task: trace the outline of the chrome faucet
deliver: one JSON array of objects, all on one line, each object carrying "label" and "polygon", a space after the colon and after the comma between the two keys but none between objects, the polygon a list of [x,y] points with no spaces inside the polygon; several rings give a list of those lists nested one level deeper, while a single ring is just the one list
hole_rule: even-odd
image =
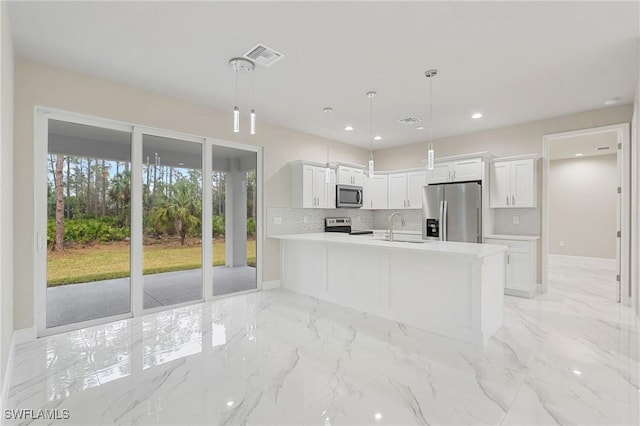
[{"label": "chrome faucet", "polygon": [[400,216],[401,220],[401,226],[406,226],[406,224],[405,220],[403,216],[400,212],[396,211],[390,215],[388,219],[389,227],[389,240],[392,241],[394,240],[393,233],[393,220],[396,215]]}]

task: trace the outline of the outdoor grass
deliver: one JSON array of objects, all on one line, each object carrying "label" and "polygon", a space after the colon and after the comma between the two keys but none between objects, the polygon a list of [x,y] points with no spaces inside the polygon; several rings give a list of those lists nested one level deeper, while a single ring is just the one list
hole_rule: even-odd
[{"label": "outdoor grass", "polygon": [[[47,258],[47,287],[53,286],[127,277],[130,276],[130,252],[128,243],[108,243],[82,247],[67,248],[61,252],[49,252]],[[201,245],[196,244],[182,246],[174,244],[152,244],[143,246],[143,274],[150,274],[200,268],[201,264]],[[213,266],[221,266],[225,264],[225,241],[213,241]],[[247,247],[248,265],[255,265],[256,259],[256,240],[247,240]]]}]

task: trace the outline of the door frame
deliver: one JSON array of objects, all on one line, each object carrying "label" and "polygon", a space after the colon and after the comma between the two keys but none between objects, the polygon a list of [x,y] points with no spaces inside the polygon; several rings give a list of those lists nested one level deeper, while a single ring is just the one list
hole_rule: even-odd
[{"label": "door frame", "polygon": [[631,296],[637,290],[636,286],[630,279],[630,200],[630,135],[629,123],[617,124],[544,135],[542,151],[542,195],[543,199],[542,214],[542,231],[541,235],[542,247],[542,290],[545,294],[548,290],[548,263],[549,241],[549,177],[550,143],[576,137],[593,135],[611,132],[615,132],[617,141],[618,181],[621,188],[619,217],[621,235],[619,243],[620,248],[617,262],[620,269],[620,302],[627,306],[631,304]]},{"label": "door frame", "polygon": [[[34,190],[33,194],[34,216],[34,239],[33,243],[34,263],[34,314],[36,337],[41,337],[129,318],[231,296],[262,290],[263,233],[265,216],[263,209],[263,147],[190,134],[103,118],[36,105],[34,124]],[[213,296],[212,249],[211,244],[202,244],[202,294],[200,299],[178,304],[145,309],[143,307],[142,242],[142,137],[145,134],[164,137],[202,144],[202,192],[203,200],[209,200],[212,195],[212,181],[204,177],[211,175],[213,146],[222,146],[256,152],[256,185],[257,189],[256,210],[259,217],[256,226],[256,289],[218,296]],[[129,132],[131,133],[131,223],[130,312],[50,328],[46,328],[47,212],[47,180],[48,136],[48,119]],[[202,214],[203,220],[202,235],[211,235],[212,229],[211,215],[212,207],[209,202],[203,202]]]}]

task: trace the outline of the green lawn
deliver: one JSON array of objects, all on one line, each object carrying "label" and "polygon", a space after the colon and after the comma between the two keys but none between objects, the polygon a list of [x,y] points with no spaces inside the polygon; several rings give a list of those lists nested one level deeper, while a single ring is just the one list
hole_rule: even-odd
[{"label": "green lawn", "polygon": [[[47,259],[47,283],[48,287],[60,285],[126,277],[130,276],[130,258],[129,245],[125,243],[106,243],[87,247],[67,248],[62,252],[49,252]],[[143,246],[143,274],[149,274],[199,268],[201,267],[201,244],[188,244],[184,246],[172,244],[153,244]],[[213,241],[213,266],[222,266],[225,262],[225,242]],[[249,265],[255,266],[256,258],[256,240],[247,240],[247,253]]]}]

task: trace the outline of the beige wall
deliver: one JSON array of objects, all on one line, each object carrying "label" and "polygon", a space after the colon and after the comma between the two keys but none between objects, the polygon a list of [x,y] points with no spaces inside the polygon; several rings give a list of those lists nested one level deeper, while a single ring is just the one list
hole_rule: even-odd
[{"label": "beige wall", "polygon": [[[437,157],[487,151],[499,157],[533,153],[542,154],[542,137],[546,134],[550,134],[620,123],[631,121],[633,106],[628,104],[558,117],[501,128],[434,140],[434,149]],[[376,168],[382,170],[423,167],[426,159],[426,143],[419,143],[390,149],[375,151]]]},{"label": "beige wall", "polygon": [[[106,80],[94,78],[23,59],[17,57],[15,87],[15,162],[21,166],[15,170],[15,178],[22,188],[34,188],[34,106],[42,106],[192,134],[264,146],[264,207],[290,207],[290,174],[288,162],[301,159],[326,162],[326,145],[322,138],[258,122],[258,135],[250,136],[247,131],[236,134],[232,132],[229,112],[220,110],[153,93]],[[15,196],[16,232],[20,237],[15,244],[15,328],[19,329],[34,326],[34,284],[33,280],[34,248],[33,214],[34,202],[31,191],[17,191]],[[265,239],[263,281],[279,280],[279,245],[277,241]],[[330,161],[341,160],[364,164],[368,158],[368,151],[344,144],[332,143],[330,149]],[[322,105],[318,105],[319,117],[322,113]]]},{"label": "beige wall", "polygon": [[13,190],[13,146],[14,80],[14,55],[6,2],[0,2],[0,31],[1,47],[0,70],[0,210],[0,390],[2,385],[10,351],[10,346],[13,334],[13,316],[12,312],[13,298],[13,212],[12,208]]},{"label": "beige wall", "polygon": [[[554,254],[616,259],[616,217],[617,159],[616,155],[608,155],[549,161],[549,253]],[[559,245],[562,240],[564,246]]]}]

